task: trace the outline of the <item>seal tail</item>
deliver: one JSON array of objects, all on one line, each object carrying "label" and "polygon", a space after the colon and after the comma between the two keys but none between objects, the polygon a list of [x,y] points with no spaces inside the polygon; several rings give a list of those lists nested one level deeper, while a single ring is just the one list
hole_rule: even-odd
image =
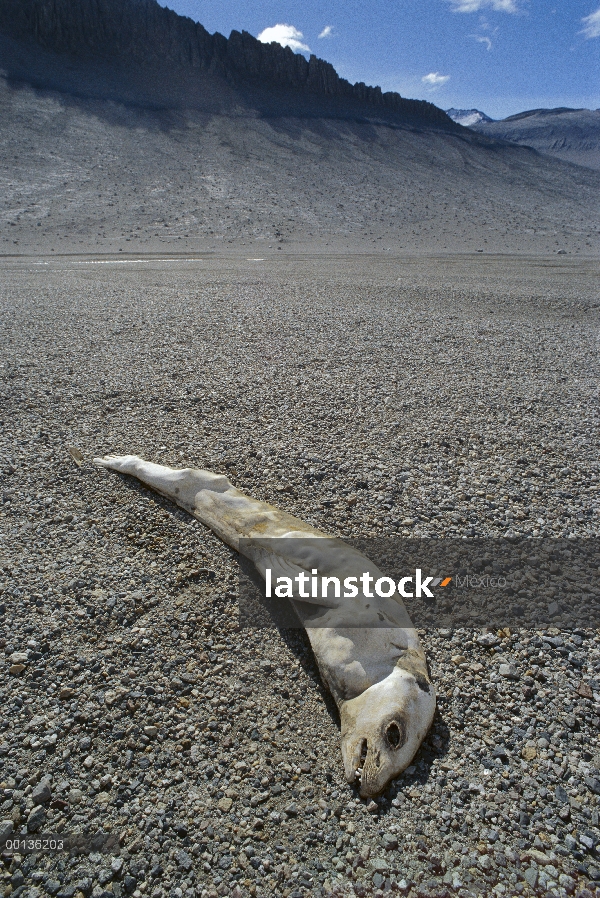
[{"label": "seal tail", "polygon": [[240,551],[240,539],[263,538],[277,538],[298,530],[305,536],[318,536],[323,535],[296,518],[268,504],[246,495],[234,487],[226,477],[203,470],[187,468],[178,470],[146,461],[136,456],[105,456],[93,459],[96,464],[115,471],[133,476],[162,495],[170,499],[193,515],[236,551]]},{"label": "seal tail", "polygon": [[135,477],[189,512],[194,513],[196,495],[204,489],[216,494],[223,494],[234,488],[227,477],[202,470],[192,469],[176,469],[146,461],[136,456],[108,456],[94,459],[94,464]]}]

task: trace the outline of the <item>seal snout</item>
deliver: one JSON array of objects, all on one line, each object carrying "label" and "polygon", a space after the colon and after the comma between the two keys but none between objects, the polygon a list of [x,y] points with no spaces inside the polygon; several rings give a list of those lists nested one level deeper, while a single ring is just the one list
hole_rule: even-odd
[{"label": "seal snout", "polygon": [[390,719],[382,721],[380,729],[373,737],[360,739],[355,749],[355,757],[359,757],[354,773],[354,779],[362,796],[367,797],[377,794],[385,787],[394,774],[401,772],[408,760],[402,757],[401,749],[405,746],[408,738],[407,731],[407,723],[403,715],[397,713]]},{"label": "seal snout", "polygon": [[364,798],[382,793],[392,779],[399,775],[410,763],[431,723],[435,709],[435,694],[432,686],[426,691],[420,687],[413,674],[397,668],[386,680],[374,685],[357,697],[344,703],[341,709],[342,731],[342,750],[347,781],[356,784]]}]

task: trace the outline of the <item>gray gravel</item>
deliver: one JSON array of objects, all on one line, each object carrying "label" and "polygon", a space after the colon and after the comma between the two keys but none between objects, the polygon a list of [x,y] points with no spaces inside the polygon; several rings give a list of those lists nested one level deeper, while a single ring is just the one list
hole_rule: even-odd
[{"label": "gray gravel", "polygon": [[437,721],[410,769],[377,801],[364,803],[343,779],[335,708],[323,691],[307,642],[301,632],[238,631],[236,556],[198,523],[138,484],[92,466],[92,455],[132,452],[173,465],[191,464],[227,473],[235,484],[336,535],[488,535],[505,533],[597,537],[597,427],[593,409],[597,364],[596,322],[599,303],[592,265],[465,258],[420,260],[353,258],[318,261],[301,258],[266,264],[240,260],[106,266],[69,258],[50,266],[7,265],[2,272],[2,431],[0,437],[2,651],[0,757],[0,832],[118,833],[120,844],[71,856],[16,855],[4,871],[5,896],[215,896],[337,894],[470,895],[593,895],[600,886],[598,799],[600,792],[600,634],[595,631],[429,631],[422,636],[439,697]]}]

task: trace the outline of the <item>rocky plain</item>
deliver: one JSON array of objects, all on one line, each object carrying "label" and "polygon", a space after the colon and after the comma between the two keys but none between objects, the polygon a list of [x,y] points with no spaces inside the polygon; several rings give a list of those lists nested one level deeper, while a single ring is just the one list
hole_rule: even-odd
[{"label": "rocky plain", "polygon": [[94,454],[134,452],[153,460],[225,472],[236,485],[336,535],[504,535],[596,537],[598,457],[595,417],[597,289],[593,262],[494,259],[280,258],[261,262],[232,259],[133,263],[75,257],[38,265],[26,258],[3,264],[2,497],[3,732],[0,738],[3,831],[79,834],[88,850],[19,854],[6,858],[5,895],[268,895],[341,894],[470,895],[593,894],[600,879],[598,855],[600,658],[598,630],[425,631],[422,637],[439,699],[435,725],[411,767],[378,800],[366,802],[343,780],[336,709],[325,694],[302,631],[238,629],[236,555],[191,517],[135,482],[92,466]]},{"label": "rocky plain", "polygon": [[[121,54],[88,60],[81,48],[91,10],[115,12],[116,4],[2,0],[0,4],[2,189],[0,193],[0,664],[0,832],[3,848],[0,887],[7,898],[222,898],[326,896],[599,896],[600,634],[597,624],[559,629],[548,618],[535,627],[428,629],[420,632],[439,702],[433,726],[410,767],[378,798],[365,800],[343,779],[337,711],[323,687],[303,630],[240,627],[238,557],[197,521],[140,484],[92,465],[94,455],[132,453],[167,465],[203,467],[337,537],[596,539],[598,535],[598,172],[458,128],[435,109],[337,80],[326,65],[256,48],[249,35],[226,40],[156,11],[150,0],[127,5],[155,17],[156,57],[180,60],[159,89],[148,73],[109,81]],[[275,94],[255,81],[261,65],[278,82]],[[71,35],[65,23],[84,13]],[[553,596],[566,609],[571,596]]]}]

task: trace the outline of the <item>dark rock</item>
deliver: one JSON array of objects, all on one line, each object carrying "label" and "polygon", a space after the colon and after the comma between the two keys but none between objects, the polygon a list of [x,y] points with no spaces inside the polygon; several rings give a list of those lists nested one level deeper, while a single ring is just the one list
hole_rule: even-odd
[{"label": "dark rock", "polygon": [[193,862],[190,856],[182,849],[175,850],[174,859],[178,866],[187,872],[193,868]]},{"label": "dark rock", "polygon": [[135,877],[128,874],[124,877],[123,881],[123,885],[125,890],[127,894],[131,894],[135,890],[137,885],[137,881]]},{"label": "dark rock", "polygon": [[34,805],[41,805],[49,803],[53,795],[47,783],[42,781],[33,788],[31,795],[31,799]]},{"label": "dark rock", "polygon": [[[73,898],[76,892],[76,888],[74,884],[69,884],[61,889],[57,895],[57,898]],[[112,893],[106,891],[102,891],[102,893],[96,897],[99,898],[112,898]]]},{"label": "dark rock", "polygon": [[37,804],[31,811],[27,819],[27,828],[29,832],[37,832],[44,824],[46,817],[46,813],[43,807]]},{"label": "dark rock", "polygon": [[596,795],[600,795],[600,781],[594,777],[584,777],[584,781],[586,786]]}]

